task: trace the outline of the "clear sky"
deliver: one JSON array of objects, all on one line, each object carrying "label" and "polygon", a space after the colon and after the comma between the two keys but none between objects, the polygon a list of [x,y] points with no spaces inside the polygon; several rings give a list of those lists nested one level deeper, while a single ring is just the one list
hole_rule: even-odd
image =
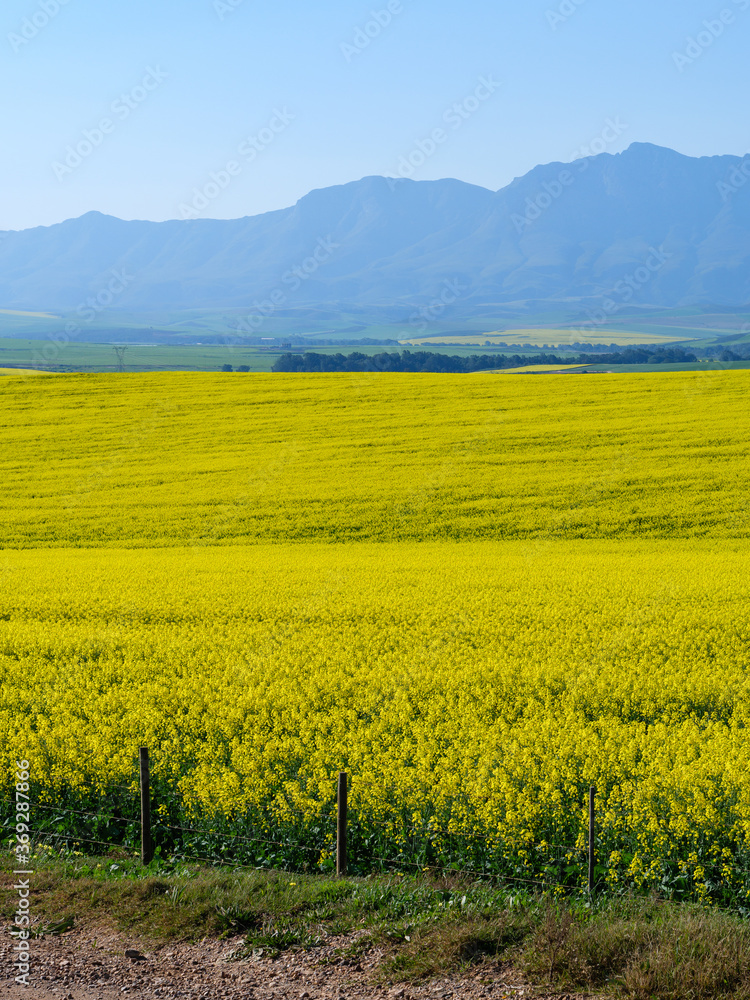
[{"label": "clear sky", "polygon": [[2,113],[0,230],[46,225],[95,209],[121,218],[163,220],[198,213],[205,217],[234,218],[289,206],[310,190],[378,174],[429,179],[453,177],[496,190],[542,161],[568,160],[587,147],[616,153],[634,141],[651,141],[693,155],[749,152],[750,0],[450,0],[324,0],[319,4],[288,0],[4,0],[0,14]]}]

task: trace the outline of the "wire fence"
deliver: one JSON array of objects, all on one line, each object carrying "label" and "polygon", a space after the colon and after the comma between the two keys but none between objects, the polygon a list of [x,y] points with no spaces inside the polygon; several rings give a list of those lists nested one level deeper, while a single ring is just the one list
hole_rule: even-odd
[{"label": "wire fence", "polygon": [[[342,775],[327,797],[310,789],[300,789],[314,807],[308,814],[280,790],[267,796],[286,816],[283,823],[261,808],[226,816],[196,802],[195,796],[158,778],[152,783],[147,752],[142,749],[138,776],[131,783],[114,785],[99,795],[71,791],[57,801],[37,800],[30,804],[34,843],[139,856],[144,864],[187,861],[255,870],[282,869],[290,871],[365,874],[370,872],[417,871],[432,875],[504,882],[541,890],[560,889],[592,892],[603,886],[613,887],[638,880],[628,851],[616,852],[596,828],[595,789],[590,790],[588,836],[582,827],[576,843],[542,840],[522,845],[506,842],[498,830],[452,829],[453,819],[441,825],[431,816],[421,823],[407,820],[408,808],[399,809],[394,785],[354,778],[354,786],[374,788],[391,800],[391,811],[380,825],[347,803],[348,776]],[[739,865],[736,858],[666,854],[649,857],[642,852],[638,860],[642,877],[659,882],[665,892],[690,897],[743,892],[750,907],[750,856]],[[0,797],[4,813],[12,812],[14,797]],[[13,822],[5,819],[0,826],[12,837]],[[465,814],[455,824],[466,826]]]}]

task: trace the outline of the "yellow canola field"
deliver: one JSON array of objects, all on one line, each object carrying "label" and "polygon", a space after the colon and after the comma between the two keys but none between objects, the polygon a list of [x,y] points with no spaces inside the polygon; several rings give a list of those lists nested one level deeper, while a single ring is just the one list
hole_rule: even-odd
[{"label": "yellow canola field", "polygon": [[134,780],[138,745],[151,748],[154,773],[193,802],[229,815],[264,812],[270,829],[300,816],[310,822],[331,800],[336,772],[342,768],[352,774],[352,807],[375,828],[398,831],[404,819],[449,830],[473,831],[511,844],[582,842],[588,786],[598,785],[603,842],[658,858],[709,844],[745,843],[750,832],[750,672],[750,581],[746,542],[597,540],[331,545],[308,544],[196,549],[21,551],[2,556],[3,614],[0,624],[0,769],[11,774],[15,758],[29,758],[33,777],[50,794],[67,787],[83,791]]},{"label": "yellow canola field", "polygon": [[0,546],[13,547],[224,545],[270,541],[385,541],[439,539],[678,537],[748,537],[750,533],[750,413],[747,372],[699,372],[542,379],[502,379],[494,375],[420,375],[379,373],[258,375],[179,373],[51,376],[44,378],[0,378],[0,419],[3,447],[0,453]]},{"label": "yellow canola field", "polygon": [[542,843],[583,845],[587,787],[598,785],[601,844],[622,856],[636,882],[654,858],[706,859],[748,848],[750,830],[750,586],[750,414],[747,372],[520,379],[483,375],[124,375],[0,378],[0,769],[8,777],[15,759],[29,758],[34,782],[49,799],[91,803],[90,791],[133,781],[137,746],[150,747],[155,776],[200,811],[242,815],[270,831],[313,823],[330,808],[334,777],[341,767],[352,774],[351,805],[364,826],[396,841],[409,825],[475,834],[514,850],[519,860]]}]

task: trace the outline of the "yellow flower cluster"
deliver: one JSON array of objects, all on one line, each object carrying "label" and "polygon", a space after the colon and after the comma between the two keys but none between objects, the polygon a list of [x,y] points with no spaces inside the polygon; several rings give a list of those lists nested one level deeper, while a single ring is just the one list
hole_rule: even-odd
[{"label": "yellow flower cluster", "polygon": [[9,777],[15,757],[29,758],[34,786],[50,799],[134,781],[138,745],[149,746],[157,787],[176,790],[194,812],[264,816],[268,826],[309,827],[329,810],[339,769],[351,773],[351,809],[364,825],[405,846],[412,829],[480,837],[486,850],[511,850],[523,865],[543,856],[570,863],[585,845],[587,789],[596,784],[601,861],[607,882],[654,880],[677,851],[708,886],[712,869],[750,839],[750,572],[749,414],[746,372],[612,376],[210,375],[75,376],[0,380],[0,404],[7,447],[0,454],[0,770]]},{"label": "yellow flower cluster", "polygon": [[287,540],[336,541],[513,538],[750,537],[750,508],[746,470],[750,461],[750,415],[747,374],[741,371],[605,376],[410,375],[373,373],[228,376],[187,373],[0,379],[4,447],[0,453],[0,545],[13,547],[218,545]]},{"label": "yellow flower cluster", "polygon": [[750,833],[750,680],[748,673],[750,586],[745,542],[594,540],[540,545],[521,541],[270,545],[192,549],[16,551],[4,554],[4,617],[0,624],[0,766],[8,772],[15,754],[30,759],[32,775],[53,797],[60,788],[104,787],[134,780],[138,745],[150,747],[155,777],[177,788],[193,806],[230,815],[264,809],[270,826],[312,821],[330,806],[339,769],[351,773],[351,805],[357,815],[397,838],[406,827],[482,834],[488,844],[514,844],[521,853],[539,843],[584,845],[587,789],[596,784],[603,842],[653,861],[713,840],[746,842]]}]

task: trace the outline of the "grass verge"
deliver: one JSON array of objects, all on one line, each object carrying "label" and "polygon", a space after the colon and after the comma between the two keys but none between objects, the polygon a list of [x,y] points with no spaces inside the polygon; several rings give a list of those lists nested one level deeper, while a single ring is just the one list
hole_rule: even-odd
[{"label": "grass verge", "polygon": [[[287,949],[312,949],[334,937],[351,935],[340,954],[347,959],[378,945],[385,953],[377,975],[386,981],[415,981],[462,971],[482,963],[507,962],[525,973],[530,982],[557,990],[582,989],[616,997],[706,1000],[721,997],[750,1000],[750,926],[742,917],[699,906],[632,897],[563,900],[458,880],[388,875],[338,880],[327,876],[210,868],[191,865],[142,867],[124,854],[97,858],[68,854],[36,858],[30,906],[39,932],[64,933],[72,923],[104,925],[160,942],[242,935],[245,942],[236,954],[279,953]],[[15,904],[11,859],[1,858],[0,917],[10,924]]]}]

